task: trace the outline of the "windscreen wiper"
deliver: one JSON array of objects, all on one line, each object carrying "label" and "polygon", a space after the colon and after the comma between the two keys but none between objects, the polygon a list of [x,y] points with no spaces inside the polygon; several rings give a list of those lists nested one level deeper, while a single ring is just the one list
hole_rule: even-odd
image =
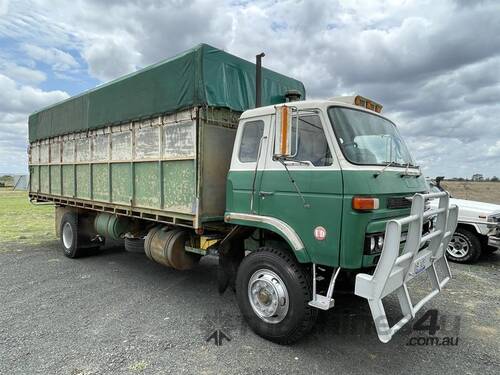
[{"label": "windscreen wiper", "polygon": [[386,165],[385,165],[383,169],[376,173],[374,173],[373,177],[376,178],[380,176],[380,175],[384,173],[387,168],[392,165],[396,165],[396,162],[392,161],[391,161]]},{"label": "windscreen wiper", "polygon": [[[406,166],[405,170],[402,174],[401,172],[401,177],[409,176],[420,177],[421,175],[420,167],[416,165],[410,164],[412,163],[407,163]],[[408,168],[410,167],[419,169],[417,174],[409,174]]]}]

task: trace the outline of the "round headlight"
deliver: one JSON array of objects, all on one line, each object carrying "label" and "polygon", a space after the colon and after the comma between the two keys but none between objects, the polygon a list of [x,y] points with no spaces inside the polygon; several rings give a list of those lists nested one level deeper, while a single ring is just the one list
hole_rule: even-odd
[{"label": "round headlight", "polygon": [[383,236],[379,236],[377,239],[377,247],[380,249],[382,249],[384,241],[384,240]]},{"label": "round headlight", "polygon": [[372,252],[375,248],[376,240],[375,242],[375,237],[370,237],[370,249]]}]

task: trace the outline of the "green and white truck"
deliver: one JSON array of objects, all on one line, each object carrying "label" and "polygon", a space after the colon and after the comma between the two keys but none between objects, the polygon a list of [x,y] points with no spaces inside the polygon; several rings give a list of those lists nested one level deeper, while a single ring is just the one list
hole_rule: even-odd
[{"label": "green and white truck", "polygon": [[[447,192],[427,194],[425,181],[393,122],[380,114],[382,106],[364,97],[339,97],[326,100],[306,100],[303,83],[260,67],[260,54],[256,65],[203,43],[180,55],[34,113],[29,118],[30,199],[34,202],[53,202],[56,207],[56,229],[66,256],[74,259],[103,244],[106,238],[123,239],[127,249],[143,251],[152,260],[179,270],[192,269],[203,255],[219,256],[218,286],[221,293],[228,285],[236,291],[239,308],[252,329],[265,338],[283,344],[295,342],[312,328],[319,309],[328,310],[334,306],[333,292],[340,272],[354,280],[354,293],[368,301],[380,341],[387,342],[429,300],[438,294],[451,277],[444,253],[457,222],[457,208],[449,207]],[[410,297],[407,283],[419,275],[427,275],[431,284],[430,292],[415,304]],[[394,292],[401,307],[401,318],[390,326],[381,299]],[[440,201],[433,209],[426,203],[433,198]]]}]

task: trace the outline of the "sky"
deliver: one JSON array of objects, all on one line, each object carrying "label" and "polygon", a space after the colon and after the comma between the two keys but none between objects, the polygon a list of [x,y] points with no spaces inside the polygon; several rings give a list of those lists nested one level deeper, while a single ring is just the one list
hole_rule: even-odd
[{"label": "sky", "polygon": [[252,61],[257,53],[265,52],[264,66],[301,80],[305,84],[308,98],[321,99],[341,95],[361,94],[385,105],[383,113],[397,123],[415,159],[427,176],[470,177],[474,173],[500,177],[500,2],[479,0],[405,1],[312,0],[308,1],[242,0],[225,1],[209,0],[109,0],[105,1],[93,0],[0,0],[0,173],[27,173],[27,118],[30,113],[105,82],[174,55],[203,42]]}]

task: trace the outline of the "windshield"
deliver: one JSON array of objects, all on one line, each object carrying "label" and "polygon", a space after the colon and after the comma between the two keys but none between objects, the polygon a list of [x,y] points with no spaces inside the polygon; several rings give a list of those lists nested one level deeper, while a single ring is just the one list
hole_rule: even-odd
[{"label": "windshield", "polygon": [[415,166],[410,154],[395,125],[389,121],[379,116],[362,111],[353,109],[338,107],[330,107],[328,111],[331,122],[339,144],[345,157],[351,162],[355,164],[368,165],[385,165],[389,164],[397,166]]}]

